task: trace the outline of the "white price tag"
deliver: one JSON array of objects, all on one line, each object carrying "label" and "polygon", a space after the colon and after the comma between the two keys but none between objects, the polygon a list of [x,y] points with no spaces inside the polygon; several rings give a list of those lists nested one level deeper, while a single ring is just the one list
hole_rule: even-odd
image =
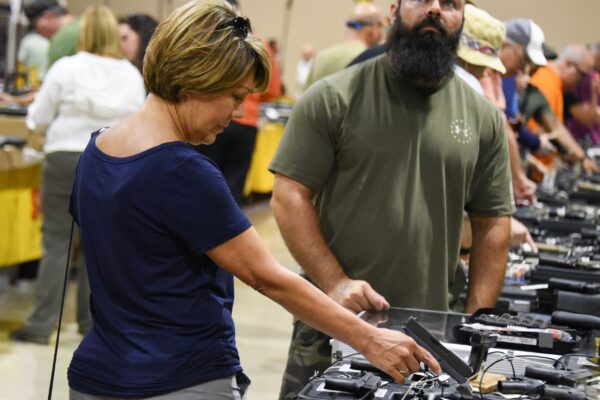
[{"label": "white price tag", "polygon": [[521,337],[515,336],[499,335],[497,339],[498,342],[517,344],[529,345],[536,346],[537,344],[537,339],[531,338]]}]

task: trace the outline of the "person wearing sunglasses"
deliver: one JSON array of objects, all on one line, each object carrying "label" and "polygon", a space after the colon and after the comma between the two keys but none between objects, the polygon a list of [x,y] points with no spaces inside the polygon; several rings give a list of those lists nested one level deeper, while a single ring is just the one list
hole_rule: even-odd
[{"label": "person wearing sunglasses", "polygon": [[344,41],[324,49],[317,52],[304,86],[305,91],[315,82],[324,77],[344,69],[357,56],[367,49],[379,44],[384,37],[384,17],[379,7],[370,2],[357,2],[354,7],[351,15],[346,22],[346,36]]},{"label": "person wearing sunglasses", "polygon": [[563,156],[567,161],[581,163],[585,173],[595,172],[599,170],[598,165],[591,159],[587,157],[584,151],[564,125],[564,96],[566,92],[574,88],[593,67],[593,58],[586,46],[579,44],[573,44],[562,50],[556,60],[538,68],[531,78],[529,83],[541,91],[550,106],[552,112],[547,122],[541,125],[530,119],[528,126],[532,132],[552,132],[559,143],[564,147]]}]

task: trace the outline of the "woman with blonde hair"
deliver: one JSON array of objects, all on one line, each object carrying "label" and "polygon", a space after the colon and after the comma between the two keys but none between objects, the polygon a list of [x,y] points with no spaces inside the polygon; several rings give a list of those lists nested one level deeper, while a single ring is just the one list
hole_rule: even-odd
[{"label": "woman with blonde hair", "polygon": [[232,318],[233,274],[316,328],[346,342],[400,382],[423,361],[438,373],[440,368],[431,355],[402,333],[373,327],[346,310],[302,278],[280,265],[266,250],[253,227],[239,209],[216,165],[187,144],[211,144],[233,117],[241,116],[243,99],[250,93],[266,90],[270,77],[269,57],[261,41],[251,34],[249,21],[239,16],[225,0],[188,1],[159,25],[149,45],[144,62],[144,80],[149,94],[142,108],[111,129],[94,133],[80,160],[71,200],[71,211],[81,230],[88,263],[94,326],[75,352],[68,371],[71,400],[128,399],[242,399],[249,381],[243,373],[235,343],[235,332]]},{"label": "woman with blonde hair", "polygon": [[[121,57],[117,20],[110,10],[103,6],[95,6],[87,9],[81,17],[78,50],[78,54],[60,59],[49,69],[39,92],[28,110],[27,123],[29,128],[45,132],[44,150],[45,156],[42,174],[41,202],[43,215],[42,252],[34,309],[22,329],[11,332],[11,339],[42,344],[47,344],[58,319],[63,280],[61,271],[67,258],[71,217],[68,212],[69,197],[75,175],[76,164],[90,137],[90,132],[114,124],[139,108],[144,100],[145,94],[142,77],[135,67]],[[89,311],[89,287],[86,275],[84,257],[80,257],[77,314],[80,333],[85,334],[90,328],[92,323]]]}]

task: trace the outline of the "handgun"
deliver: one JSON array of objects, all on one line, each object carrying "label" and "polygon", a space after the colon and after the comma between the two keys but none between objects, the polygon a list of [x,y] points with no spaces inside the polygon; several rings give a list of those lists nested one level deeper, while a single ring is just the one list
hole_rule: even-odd
[{"label": "handgun", "polygon": [[412,337],[419,345],[427,350],[439,363],[443,371],[449,375],[456,381],[460,383],[465,383],[473,374],[472,368],[458,356],[450,350],[445,347],[441,342],[427,331],[414,317],[410,317],[405,324],[405,330],[408,336]]},{"label": "handgun", "polygon": [[548,397],[557,400],[589,400],[585,393],[583,391],[572,388],[554,386],[545,384],[539,381],[498,381],[498,391],[503,394],[511,394],[526,395],[530,396],[537,395]]},{"label": "handgun", "polygon": [[328,390],[336,390],[354,394],[361,397],[365,396],[377,390],[382,381],[381,377],[369,372],[364,372],[361,376],[357,377],[349,378],[325,377],[325,384],[324,388]]}]

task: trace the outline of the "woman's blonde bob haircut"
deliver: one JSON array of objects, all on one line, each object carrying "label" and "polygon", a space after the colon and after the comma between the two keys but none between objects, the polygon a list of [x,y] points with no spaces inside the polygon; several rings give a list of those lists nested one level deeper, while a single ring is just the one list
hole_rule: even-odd
[{"label": "woman's blonde bob haircut", "polygon": [[108,7],[100,5],[87,7],[80,20],[79,25],[80,29],[78,41],[78,50],[83,51],[102,56],[117,58],[121,58],[122,54],[120,46],[120,37],[117,19],[113,13]]},{"label": "woman's blonde bob haircut", "polygon": [[150,42],[144,59],[143,74],[147,91],[154,94],[167,101],[179,102],[185,94],[198,93],[214,94],[228,90],[236,86],[244,80],[250,71],[254,71],[255,87],[258,91],[265,91],[270,80],[271,68],[268,54],[261,40],[249,33],[245,39],[237,35],[233,26],[222,26],[232,22],[237,15],[234,8],[224,0],[198,0],[189,2],[177,9],[158,26]]}]

